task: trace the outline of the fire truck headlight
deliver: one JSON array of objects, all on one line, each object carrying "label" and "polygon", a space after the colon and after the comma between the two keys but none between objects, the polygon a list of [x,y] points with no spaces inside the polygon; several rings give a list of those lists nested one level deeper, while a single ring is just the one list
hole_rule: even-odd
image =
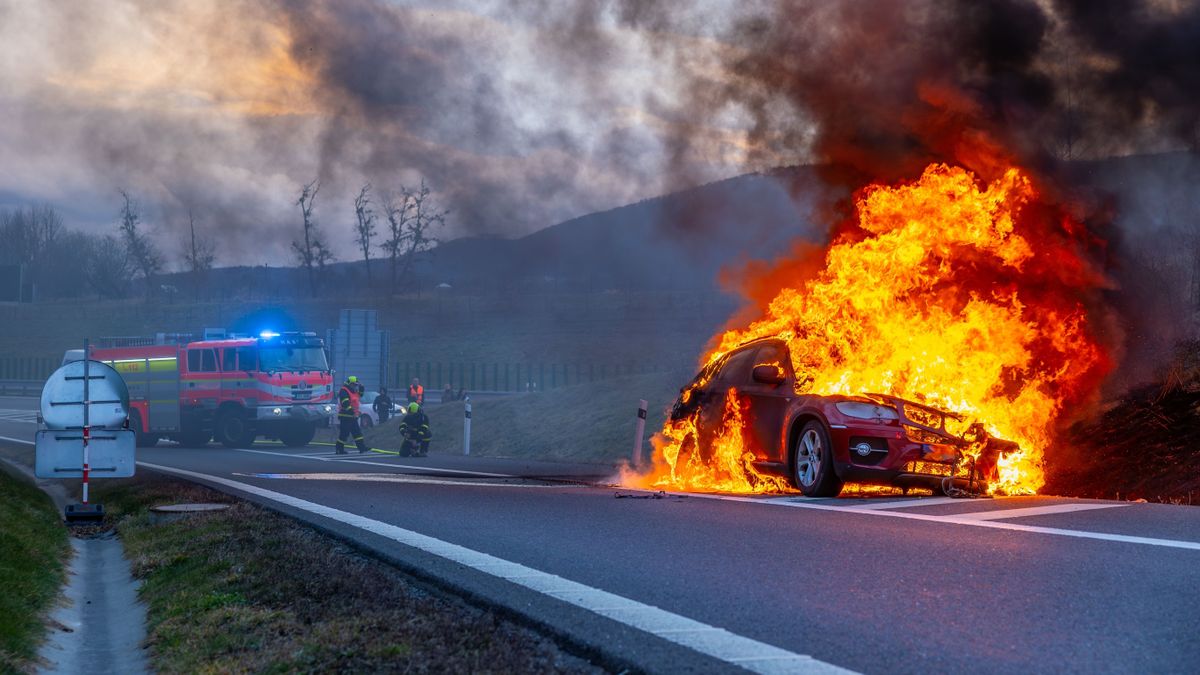
[{"label": "fire truck headlight", "polygon": [[327,404],[323,406],[323,411],[328,414],[333,412],[333,407]]},{"label": "fire truck headlight", "polygon": [[272,410],[272,414],[276,416],[278,416],[282,415],[282,409],[278,407],[277,407]]}]

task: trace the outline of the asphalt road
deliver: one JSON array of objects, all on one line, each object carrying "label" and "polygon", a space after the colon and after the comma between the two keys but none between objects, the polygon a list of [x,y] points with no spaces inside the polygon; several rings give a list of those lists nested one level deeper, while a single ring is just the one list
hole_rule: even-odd
[{"label": "asphalt road", "polygon": [[[792,497],[664,496],[602,486],[595,467],[450,456],[415,459],[377,453],[337,458],[321,445],[295,451],[264,444],[241,450],[159,447],[139,451],[139,469],[168,472],[233,492],[303,518],[466,593],[510,609],[611,660],[656,671],[816,672],[840,669],[870,673],[967,672],[1197,672],[1200,664],[1200,508],[1040,497],[963,500],[940,498],[851,498],[820,500]],[[0,399],[0,437],[31,439],[32,399]]]}]

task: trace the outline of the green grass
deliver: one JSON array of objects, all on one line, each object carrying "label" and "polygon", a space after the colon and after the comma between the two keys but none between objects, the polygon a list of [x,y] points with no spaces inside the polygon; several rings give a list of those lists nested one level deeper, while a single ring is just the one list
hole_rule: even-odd
[{"label": "green grass", "polygon": [[[353,552],[342,544],[288,518],[198,486],[148,474],[129,480],[107,481],[97,490],[116,522],[135,576],[144,582],[139,594],[148,607],[148,640],[153,668],[160,673],[294,672],[576,672],[592,670],[586,663],[564,655],[548,640],[485,611],[419,589],[394,567]],[[147,509],[153,504],[185,502],[228,502],[229,510],[169,524],[151,525]]]},{"label": "green grass", "polygon": [[67,533],[57,509],[48,497],[28,481],[11,475],[0,467],[0,671],[18,671],[28,667],[43,636],[45,615],[65,579],[64,564],[69,551]]},{"label": "green grass", "polygon": [[[662,426],[666,410],[691,374],[685,371],[623,377],[601,382],[570,386],[547,391],[473,400],[471,455],[550,459],[590,462],[611,462],[630,457],[632,450],[638,399],[648,400],[647,439]],[[462,453],[463,402],[427,405],[434,438],[430,450],[435,453]],[[401,445],[397,419],[367,433],[367,441],[373,448],[395,449]]]}]

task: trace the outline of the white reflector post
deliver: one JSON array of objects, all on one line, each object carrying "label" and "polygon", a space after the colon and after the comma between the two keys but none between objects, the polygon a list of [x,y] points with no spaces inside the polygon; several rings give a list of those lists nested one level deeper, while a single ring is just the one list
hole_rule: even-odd
[{"label": "white reflector post", "polygon": [[643,451],[645,427],[648,405],[647,400],[639,400],[639,404],[636,423],[636,429],[632,459],[634,466],[640,466],[643,461]]},{"label": "white reflector post", "polygon": [[470,454],[471,428],[472,406],[469,400],[465,404],[463,441],[464,455],[469,456]]}]

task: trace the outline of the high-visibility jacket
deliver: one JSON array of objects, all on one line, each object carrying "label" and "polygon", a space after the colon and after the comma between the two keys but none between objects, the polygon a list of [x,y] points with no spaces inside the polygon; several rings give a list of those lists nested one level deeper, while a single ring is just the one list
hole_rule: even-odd
[{"label": "high-visibility jacket", "polygon": [[424,389],[422,385],[410,385],[408,389],[408,400],[410,403],[415,402],[421,404],[424,402]]},{"label": "high-visibility jacket", "polygon": [[359,395],[357,391],[357,387],[351,387],[348,385],[343,385],[338,394],[339,405],[338,412],[338,417],[348,417],[355,418],[359,416],[360,402]]}]

